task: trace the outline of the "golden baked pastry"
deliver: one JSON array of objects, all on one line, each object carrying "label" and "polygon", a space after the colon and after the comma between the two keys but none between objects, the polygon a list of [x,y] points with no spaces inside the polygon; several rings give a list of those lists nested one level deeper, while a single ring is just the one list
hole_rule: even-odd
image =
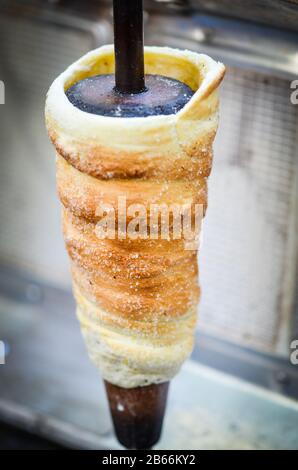
[{"label": "golden baked pastry", "polygon": [[[224,75],[224,66],[203,54],[166,48],[145,47],[145,73],[165,75],[183,81],[195,91],[193,97],[178,114],[131,118],[106,117],[86,113],[74,107],[67,99],[65,91],[76,82],[86,77],[114,72],[114,46],[104,46],[87,54],[71,66],[54,81],[48,93],[46,105],[46,121],[49,134],[57,152],[57,183],[59,196],[63,206],[62,214],[65,242],[71,262],[74,294],[77,302],[77,312],[90,356],[100,370],[104,380],[121,387],[128,388],[164,382],[172,378],[192,351],[197,307],[199,296],[197,258],[197,247],[186,249],[185,238],[151,239],[101,239],[97,233],[98,223],[102,218],[101,205],[111,205],[117,217],[119,211],[119,201],[125,198],[127,207],[132,204],[143,205],[148,213],[151,204],[202,205],[205,212],[207,204],[207,181],[212,165],[212,146],[218,123],[218,87]],[[127,211],[127,225],[133,216]],[[119,228],[116,223],[116,236]]]}]

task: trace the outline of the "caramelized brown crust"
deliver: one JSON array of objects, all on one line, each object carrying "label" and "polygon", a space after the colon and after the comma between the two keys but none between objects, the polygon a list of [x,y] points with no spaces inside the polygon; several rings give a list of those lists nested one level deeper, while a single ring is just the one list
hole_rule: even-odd
[{"label": "caramelized brown crust", "polygon": [[[213,154],[212,145],[214,138],[216,132],[212,129],[207,135],[181,150],[180,154],[174,155],[170,152],[166,155],[162,153],[149,156],[141,153],[133,153],[122,150],[121,153],[99,146],[95,143],[90,143],[75,142],[75,149],[72,148],[66,149],[61,145],[57,133],[49,122],[49,136],[59,155],[72,165],[72,167],[87,175],[103,180],[118,179],[159,179],[164,180],[165,176],[170,180],[193,180],[198,177],[208,177],[211,171]],[[80,156],[84,155],[83,160]]]},{"label": "caramelized brown crust", "polygon": [[[150,204],[177,204],[182,205],[187,203],[191,203],[194,209],[195,204],[202,205],[204,212],[207,206],[207,178],[204,176],[186,180],[182,179],[172,181],[168,179],[166,173],[163,179],[154,179],[146,180],[129,178],[102,180],[92,177],[81,172],[74,168],[68,163],[57,152],[57,187],[59,196],[62,203],[67,208],[75,215],[83,218],[89,221],[96,222],[100,219],[99,215],[99,209],[102,205],[107,204],[111,205],[115,210],[116,217],[118,213],[118,197],[125,197],[127,207],[133,204],[143,204],[149,212]],[[128,222],[132,217],[128,213],[127,215]]]},{"label": "caramelized brown crust", "polygon": [[90,272],[95,271],[108,279],[121,280],[136,280],[145,283],[146,279],[152,280],[165,273],[169,270],[179,266],[181,270],[194,263],[196,267],[196,251],[192,250],[185,250],[183,240],[133,240],[129,239],[121,240],[116,239],[114,240],[109,239],[99,240],[95,233],[95,225],[90,222],[86,222],[84,219],[74,216],[69,210],[63,209],[63,225],[65,242],[70,257],[77,266]]}]

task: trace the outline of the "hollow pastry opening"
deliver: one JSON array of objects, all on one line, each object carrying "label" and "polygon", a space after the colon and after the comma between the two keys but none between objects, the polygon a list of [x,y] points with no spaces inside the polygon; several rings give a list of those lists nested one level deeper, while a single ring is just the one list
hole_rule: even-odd
[{"label": "hollow pastry opening", "polygon": [[198,86],[198,68],[192,63],[176,55],[156,54],[147,51],[145,55],[145,89],[138,93],[121,93],[115,88],[114,61],[114,55],[111,51],[96,57],[94,61],[90,61],[83,74],[80,71],[75,81],[69,81],[65,90],[65,94],[72,105],[84,112],[97,115],[113,117],[144,117],[177,114],[189,102]]},{"label": "hollow pastry opening", "polygon": [[[174,54],[169,49],[168,53],[165,47],[163,53],[161,50],[155,51],[150,48],[145,48],[144,58],[145,64],[145,74],[152,75],[158,75],[175,79],[189,86],[194,92],[197,91],[205,75],[205,65],[203,59],[201,64],[195,63],[192,59],[182,55]],[[86,55],[80,61],[80,65],[68,79],[64,85],[64,91],[66,91],[77,82],[81,80],[99,75],[115,74],[115,62],[113,48],[103,51],[98,55]]]}]

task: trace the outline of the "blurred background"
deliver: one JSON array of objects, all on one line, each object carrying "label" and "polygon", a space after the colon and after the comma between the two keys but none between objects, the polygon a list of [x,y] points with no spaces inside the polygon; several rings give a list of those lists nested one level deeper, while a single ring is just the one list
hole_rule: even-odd
[{"label": "blurred background", "polygon": [[[209,54],[227,65],[227,74],[221,90],[221,122],[215,146],[214,168],[209,183],[209,205],[200,257],[200,277],[202,289],[196,347],[192,358],[174,382],[164,434],[159,448],[298,448],[298,366],[290,362],[292,340],[298,339],[298,144],[298,105],[291,102],[291,82],[298,78],[298,0],[293,0],[158,0],[145,1],[145,44],[185,48]],[[0,104],[0,339],[5,345],[5,364],[0,366],[0,448],[54,448],[60,446],[75,448],[117,448],[100,379],[87,357],[74,312],[68,265],[61,233],[59,204],[56,196],[54,152],[47,138],[44,122],[44,103],[47,90],[55,77],[88,50],[113,41],[111,1],[11,1],[0,0],[0,80],[5,84],[5,104]]]}]

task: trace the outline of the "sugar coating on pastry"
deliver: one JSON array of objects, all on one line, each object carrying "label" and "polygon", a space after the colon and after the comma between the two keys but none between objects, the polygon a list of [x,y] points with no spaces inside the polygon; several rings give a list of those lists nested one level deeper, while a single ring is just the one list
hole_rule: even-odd
[{"label": "sugar coating on pastry", "polygon": [[89,354],[105,380],[119,386],[129,388],[168,381],[175,375],[192,350],[196,320],[196,309],[199,298],[197,248],[185,249],[185,240],[142,239],[138,240],[99,239],[96,230],[98,222],[98,206],[109,203],[118,211],[117,201],[125,196],[128,204],[141,204],[149,211],[150,204],[200,204],[206,211],[207,203],[207,181],[212,165],[212,145],[218,125],[218,87],[224,75],[224,66],[203,54],[167,48],[145,47],[145,73],[164,75],[184,82],[195,92],[188,103],[175,115],[121,118],[90,114],[76,108],[67,98],[65,91],[75,83],[85,78],[114,72],[114,46],[103,46],[87,54],[72,65],[55,80],[48,92],[46,106],[46,121],[49,135],[56,149],[57,159],[57,189],[63,208],[63,226],[65,242],[71,262],[73,284],[78,316]]}]

